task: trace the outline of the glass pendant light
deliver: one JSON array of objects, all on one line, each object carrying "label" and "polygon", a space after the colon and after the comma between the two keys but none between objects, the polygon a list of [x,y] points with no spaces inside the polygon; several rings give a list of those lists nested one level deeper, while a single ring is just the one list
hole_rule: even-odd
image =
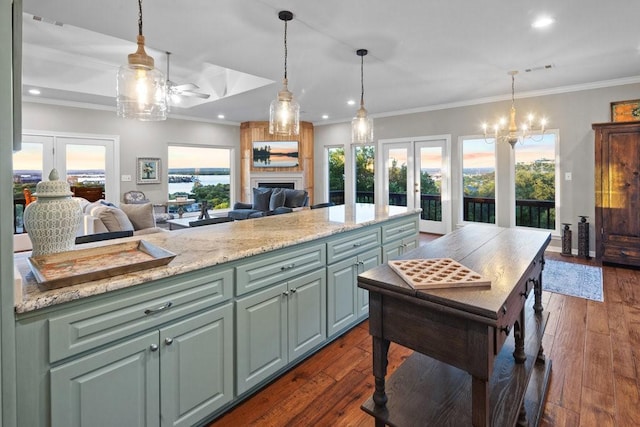
[{"label": "glass pendant light", "polygon": [[363,62],[364,56],[368,54],[368,50],[364,49],[357,49],[356,54],[361,57],[361,94],[360,107],[352,121],[352,144],[364,144],[373,142],[373,119],[367,115],[367,111],[364,107],[364,94],[363,71]]},{"label": "glass pendant light", "polygon": [[293,19],[293,14],[289,11],[280,11],[278,17],[285,23],[284,28],[284,72],[283,87],[278,93],[277,98],[270,104],[269,127],[269,133],[284,136],[293,136],[299,134],[299,116],[300,106],[293,98],[293,94],[288,90],[287,67],[287,22]]},{"label": "glass pendant light", "polygon": [[125,118],[132,118],[144,121],[158,121],[167,119],[167,93],[166,79],[163,73],[154,67],[154,59],[145,53],[144,44],[144,37],[142,33],[142,0],[138,0],[139,11],[138,20],[137,52],[128,55],[128,63],[120,67],[117,74],[117,116]]}]

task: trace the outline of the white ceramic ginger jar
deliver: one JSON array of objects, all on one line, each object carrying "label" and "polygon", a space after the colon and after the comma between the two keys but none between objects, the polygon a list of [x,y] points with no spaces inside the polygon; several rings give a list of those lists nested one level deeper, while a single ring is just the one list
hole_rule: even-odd
[{"label": "white ceramic ginger jar", "polygon": [[26,208],[23,215],[24,225],[33,245],[32,256],[36,256],[67,251],[74,249],[76,234],[82,220],[83,214],[79,203],[71,198],[73,194],[68,183],[60,180],[56,169],[52,169],[49,175],[49,181],[42,181],[37,184],[35,195],[37,200],[29,204]]}]

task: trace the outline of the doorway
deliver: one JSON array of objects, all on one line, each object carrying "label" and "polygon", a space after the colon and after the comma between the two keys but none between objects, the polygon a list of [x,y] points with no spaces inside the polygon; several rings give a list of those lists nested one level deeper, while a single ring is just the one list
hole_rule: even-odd
[{"label": "doorway", "polygon": [[381,141],[383,154],[384,174],[383,184],[384,198],[390,206],[405,206],[411,209],[418,208],[423,209],[420,217],[420,231],[437,234],[444,234],[451,231],[450,162],[450,137],[438,136]]}]

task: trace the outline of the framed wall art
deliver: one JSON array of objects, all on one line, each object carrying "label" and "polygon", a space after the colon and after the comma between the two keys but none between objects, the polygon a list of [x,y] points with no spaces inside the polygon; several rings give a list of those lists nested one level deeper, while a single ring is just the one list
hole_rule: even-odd
[{"label": "framed wall art", "polygon": [[299,166],[299,146],[298,141],[254,141],[252,147],[253,168],[280,167],[290,168]]},{"label": "framed wall art", "polygon": [[640,98],[635,100],[621,101],[611,103],[611,122],[617,122],[640,121]]},{"label": "framed wall art", "polygon": [[161,162],[160,158],[150,158],[146,157],[144,158],[137,158],[137,178],[136,182],[139,184],[153,184],[160,183],[161,171]]}]

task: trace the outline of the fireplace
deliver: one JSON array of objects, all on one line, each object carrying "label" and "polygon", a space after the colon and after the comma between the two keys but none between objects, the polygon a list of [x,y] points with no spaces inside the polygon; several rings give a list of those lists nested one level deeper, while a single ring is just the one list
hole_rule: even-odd
[{"label": "fireplace", "polygon": [[257,186],[259,187],[270,188],[280,188],[291,189],[295,189],[295,183],[293,182],[258,182]]},{"label": "fireplace", "polygon": [[298,173],[280,173],[276,174],[270,173],[257,173],[251,173],[250,182],[251,188],[261,187],[274,188],[305,189],[302,174]]}]

